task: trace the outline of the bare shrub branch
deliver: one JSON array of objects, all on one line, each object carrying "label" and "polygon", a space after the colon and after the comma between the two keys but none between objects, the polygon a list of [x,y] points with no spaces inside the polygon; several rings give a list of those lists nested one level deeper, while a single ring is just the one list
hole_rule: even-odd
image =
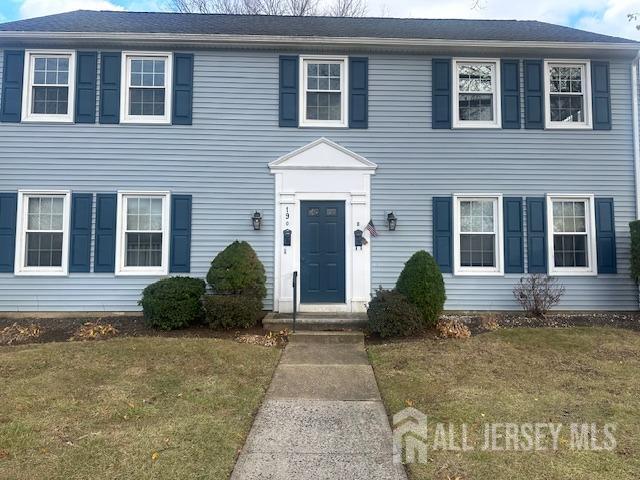
[{"label": "bare shrub branch", "polygon": [[543,274],[533,274],[527,276],[521,277],[519,283],[514,287],[513,292],[515,298],[525,311],[538,316],[543,316],[554,306],[558,304],[565,292],[565,288],[559,281],[557,277],[553,277]]},{"label": "bare shrub branch", "polygon": [[319,0],[167,0],[170,9],[178,13],[229,14],[262,15],[280,15],[309,16],[321,14],[332,16],[341,16],[360,17],[365,15],[367,11],[367,5],[366,0],[336,0],[324,10],[320,11]]}]

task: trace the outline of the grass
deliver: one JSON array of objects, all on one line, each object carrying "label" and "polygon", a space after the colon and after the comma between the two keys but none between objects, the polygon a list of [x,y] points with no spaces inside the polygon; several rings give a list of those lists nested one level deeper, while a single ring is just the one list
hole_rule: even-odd
[{"label": "grass", "polygon": [[227,479],[271,378],[280,354],[280,350],[216,339],[156,338],[126,338],[101,342],[60,343],[0,348],[0,479]]},{"label": "grass", "polygon": [[[462,340],[421,339],[368,346],[368,351],[386,407],[391,415],[411,405],[428,415],[428,442],[433,442],[434,425],[439,422],[457,425],[456,437],[459,446],[461,422],[469,424],[469,443],[476,448],[472,451],[462,452],[430,449],[428,463],[407,465],[410,479],[511,480],[539,480],[578,479],[583,480],[640,479],[640,333],[606,328],[522,329],[496,331]],[[550,422],[563,424],[557,451],[483,451],[483,425],[495,422],[531,423]],[[579,451],[571,449],[570,423],[598,423],[598,445],[603,444],[602,428],[605,423],[617,423],[615,435],[617,446],[613,451]],[[504,440],[499,440],[498,445],[505,445]]]}]

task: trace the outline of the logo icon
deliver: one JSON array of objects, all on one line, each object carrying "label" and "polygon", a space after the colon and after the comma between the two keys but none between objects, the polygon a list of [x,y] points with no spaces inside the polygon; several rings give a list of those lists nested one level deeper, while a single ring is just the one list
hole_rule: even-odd
[{"label": "logo icon", "polygon": [[428,450],[427,445],[427,416],[418,410],[410,407],[402,410],[393,416],[393,457],[394,463],[426,463]]}]

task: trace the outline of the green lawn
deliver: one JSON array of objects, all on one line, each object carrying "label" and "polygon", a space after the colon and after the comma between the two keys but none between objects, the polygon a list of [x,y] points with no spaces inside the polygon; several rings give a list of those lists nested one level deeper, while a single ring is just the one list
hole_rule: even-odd
[{"label": "green lawn", "polygon": [[[386,407],[391,415],[411,404],[428,415],[429,429],[438,422],[470,425],[470,444],[477,448],[469,452],[429,451],[429,463],[408,466],[410,479],[511,480],[614,480],[640,478],[640,334],[632,331],[601,328],[535,329],[523,328],[497,331],[462,340],[421,339],[368,346],[368,351]],[[559,435],[559,451],[482,451],[484,424],[493,422],[537,423],[549,422],[565,424]],[[589,452],[570,450],[569,424],[595,423],[601,427],[605,423],[616,423],[617,447],[612,451]]]},{"label": "green lawn", "polygon": [[227,479],[268,386],[281,350],[217,339],[158,338],[126,338],[100,342],[60,343],[0,348],[0,479],[41,479]]}]

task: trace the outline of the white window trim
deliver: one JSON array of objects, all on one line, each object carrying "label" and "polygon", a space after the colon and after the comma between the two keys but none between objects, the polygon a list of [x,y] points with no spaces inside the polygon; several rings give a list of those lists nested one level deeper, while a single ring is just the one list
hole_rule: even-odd
[{"label": "white window trim", "polygon": [[[170,192],[166,191],[118,191],[117,203],[116,247],[115,251],[116,265],[115,274],[118,276],[135,275],[162,276],[168,274],[170,234]],[[126,249],[125,244],[125,234],[124,223],[126,215],[124,211],[124,197],[129,196],[146,196],[159,197],[163,198],[163,227],[162,232],[163,236],[162,241],[162,265],[159,267],[125,267],[125,260]]]},{"label": "white window trim", "polygon": [[[301,54],[299,62],[299,127],[319,127],[348,128],[348,96],[349,62],[347,56],[334,56],[318,55],[302,56]],[[306,120],[306,98],[307,72],[305,67],[305,63],[314,61],[327,62],[327,61],[342,62],[341,89],[341,121],[325,120]]]},{"label": "white window trim", "polygon": [[[504,249],[503,226],[503,207],[502,194],[488,194],[484,193],[474,194],[468,194],[454,194],[453,196],[454,256],[454,275],[465,276],[504,276]],[[496,267],[461,267],[460,262],[460,218],[459,216],[460,208],[459,204],[461,200],[488,200],[486,199],[495,200],[496,206],[494,213],[496,221],[496,239],[495,243]]]},{"label": "white window trim", "polygon": [[[453,107],[453,128],[502,128],[501,109],[501,80],[500,59],[490,58],[454,58],[452,62],[452,71],[453,93],[452,97]],[[470,121],[460,120],[459,115],[459,81],[457,69],[458,64],[468,64],[470,63],[491,63],[495,64],[494,74],[492,78],[493,94],[494,98],[493,107],[493,121]]]},{"label": "white window trim", "polygon": [[[121,79],[122,91],[120,97],[120,122],[132,124],[171,124],[172,114],[173,72],[173,55],[169,52],[163,52],[128,51],[122,52]],[[138,115],[130,115],[128,107],[130,98],[130,61],[132,57],[156,57],[165,59],[165,114],[162,116]]]},{"label": "white window trim", "polygon": [[[595,225],[595,206],[593,194],[547,194],[546,198],[547,224],[547,262],[549,275],[556,276],[592,276],[597,275],[597,250]],[[554,232],[553,227],[553,200],[583,200],[587,202],[587,211],[585,217],[589,251],[588,259],[589,263],[589,267],[555,267],[553,243]]]},{"label": "white window trim", "polygon": [[[27,50],[25,53],[23,82],[22,111],[21,121],[26,122],[43,122],[74,123],[75,107],[76,59],[76,52],[72,50]],[[32,107],[34,62],[36,56],[69,56],[68,89],[68,110],[67,114],[37,114],[31,113]]]},{"label": "white window trim", "polygon": [[[591,87],[591,69],[589,60],[558,60],[544,60],[544,85],[545,97],[544,101],[545,109],[545,129],[592,129],[592,110]],[[549,66],[582,66],[584,69],[583,90],[584,100],[584,108],[585,122],[565,122],[551,121],[550,96],[550,83]]]},{"label": "white window trim", "polygon": [[[70,231],[70,190],[18,190],[16,234],[16,244],[14,274],[24,276],[64,276],[68,275],[68,262]],[[34,196],[52,196],[64,196],[63,211],[63,228],[62,261],[60,267],[25,267],[26,255],[27,198]]]}]

